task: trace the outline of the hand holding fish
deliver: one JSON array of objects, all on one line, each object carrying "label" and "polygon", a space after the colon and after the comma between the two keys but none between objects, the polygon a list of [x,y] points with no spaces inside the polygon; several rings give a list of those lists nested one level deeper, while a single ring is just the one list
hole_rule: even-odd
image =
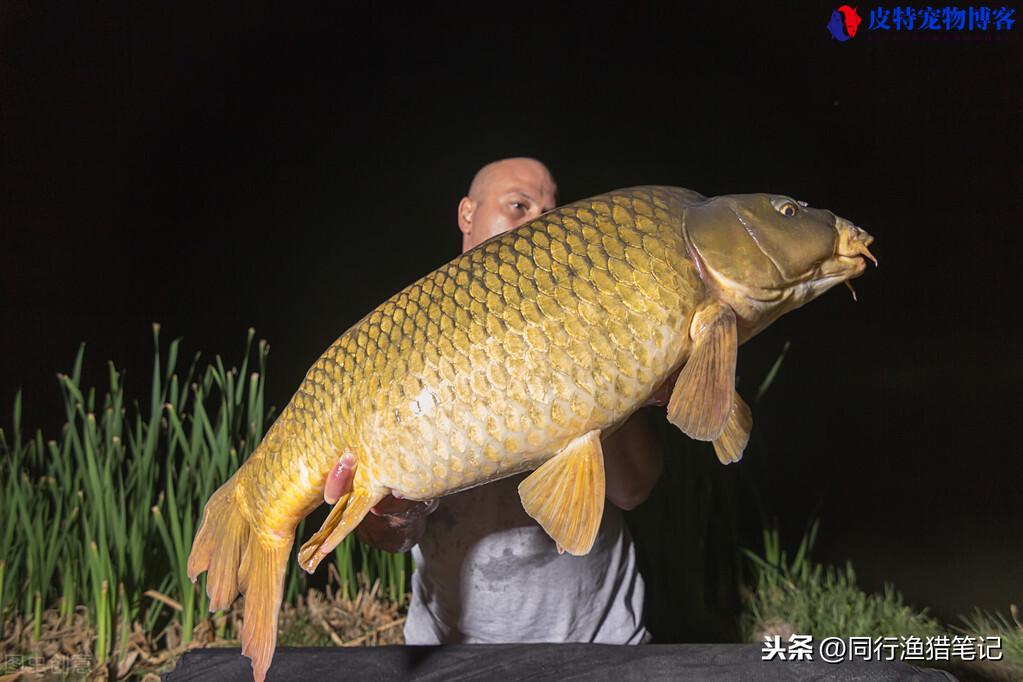
[{"label": "hand holding fish", "polygon": [[[402,552],[410,550],[418,541],[424,532],[426,517],[437,508],[437,500],[425,501],[408,500],[389,495],[370,510],[355,532],[363,542],[388,552]],[[328,477],[324,492],[324,501],[333,506],[344,496],[351,493],[355,476],[355,457],[347,452],[341,458]]]},{"label": "hand holding fish", "polygon": [[356,459],[351,453],[345,453],[339,460],[328,476],[323,493],[325,503],[334,506],[342,496],[351,492],[355,473]]}]

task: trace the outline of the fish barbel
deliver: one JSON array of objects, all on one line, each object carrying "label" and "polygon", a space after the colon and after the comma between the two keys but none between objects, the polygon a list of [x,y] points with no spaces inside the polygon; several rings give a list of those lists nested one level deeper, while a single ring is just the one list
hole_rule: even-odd
[{"label": "fish barbel", "polygon": [[342,454],[351,452],[358,462],[351,493],[338,500],[323,525],[298,553],[302,566],[310,572],[389,493],[409,499],[431,499],[535,468],[518,488],[525,509],[562,549],[579,556],[591,550],[606,496],[600,440],[641,407],[658,387],[679,371],[667,408],[668,420],[693,438],[710,441],[722,463],[740,459],[752,424],[749,409],[735,391],[736,348],[783,314],[864,271],[872,237],[845,219],[781,195],[756,194],[707,197],[683,188],[648,186],[619,190],[560,207],[472,249],[397,293],[344,333],[319,358],[253,454],[208,501],[187,564],[192,581],[205,570],[211,611],[226,608],[241,591],[246,595],[241,647],[262,681],[273,657],[286,566],[298,522],[322,502],[326,478]]}]

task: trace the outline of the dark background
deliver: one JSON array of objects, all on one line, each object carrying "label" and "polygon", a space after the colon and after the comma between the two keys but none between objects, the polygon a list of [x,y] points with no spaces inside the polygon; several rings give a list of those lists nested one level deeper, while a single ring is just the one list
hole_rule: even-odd
[{"label": "dark background", "polygon": [[867,588],[892,580],[911,600],[949,618],[977,606],[1004,609],[1023,598],[1020,493],[1018,306],[1020,244],[1022,28],[964,40],[961,32],[910,36],[867,32],[868,5],[858,37],[839,44],[825,30],[833,4],[689,7],[510,4],[485,11],[480,4],[358,5],[277,12],[220,6],[187,12],[160,5],[4,3],[0,5],[0,407],[8,415],[16,390],[23,387],[26,427],[60,428],[56,372],[68,370],[79,342],[87,341],[86,378],[102,386],[108,358],[125,369],[137,395],[145,392],[152,355],[150,323],[160,321],[165,338],[184,336],[184,349],[238,361],[248,326],[270,341],[269,398],[284,405],[317,355],[345,329],[396,290],[455,256],[460,246],[454,209],[478,166],[502,156],[531,154],[549,163],[564,202],[639,183],[678,184],[708,194],[761,191],[785,193],[850,218],[875,235],[880,266],[857,281],[858,304],[841,288],[775,324],[740,352],[740,390],[749,400],[786,341],[792,344],[777,380],[755,412],[756,439],[739,467],[758,493],[747,499],[746,543],[757,542],[759,522],[777,518],[787,541],[795,541],[815,515],[822,520],[817,556],[826,561],[852,560]]}]

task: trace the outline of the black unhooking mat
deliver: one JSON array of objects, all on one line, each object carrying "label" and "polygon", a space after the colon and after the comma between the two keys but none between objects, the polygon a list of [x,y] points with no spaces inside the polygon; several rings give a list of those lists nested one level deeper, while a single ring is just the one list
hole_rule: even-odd
[{"label": "black unhooking mat", "polygon": [[[506,644],[494,645],[400,646],[337,648],[279,648],[275,655],[266,682],[302,680],[486,680],[490,682],[498,680],[597,680],[609,682],[659,680],[858,680],[876,682],[892,680],[955,680],[948,672],[913,666],[904,662],[878,662],[848,661],[837,665],[818,660],[808,661],[762,661],[761,645],[697,644],[674,644],[627,646],[588,644]],[[163,677],[168,682],[211,680],[218,682],[250,682],[252,675],[248,659],[240,656],[240,649],[202,649],[185,653],[175,670]]]}]

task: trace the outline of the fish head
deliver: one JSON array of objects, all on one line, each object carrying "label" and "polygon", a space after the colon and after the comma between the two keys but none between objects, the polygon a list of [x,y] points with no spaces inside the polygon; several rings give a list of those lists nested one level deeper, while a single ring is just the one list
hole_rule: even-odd
[{"label": "fish head", "polygon": [[834,286],[859,276],[865,271],[867,259],[876,262],[868,247],[874,238],[850,221],[786,196],[769,194],[721,195],[685,208],[683,228],[687,245],[704,281],[718,298],[732,307],[739,319],[743,340],[757,333],[783,314],[812,300]]}]

